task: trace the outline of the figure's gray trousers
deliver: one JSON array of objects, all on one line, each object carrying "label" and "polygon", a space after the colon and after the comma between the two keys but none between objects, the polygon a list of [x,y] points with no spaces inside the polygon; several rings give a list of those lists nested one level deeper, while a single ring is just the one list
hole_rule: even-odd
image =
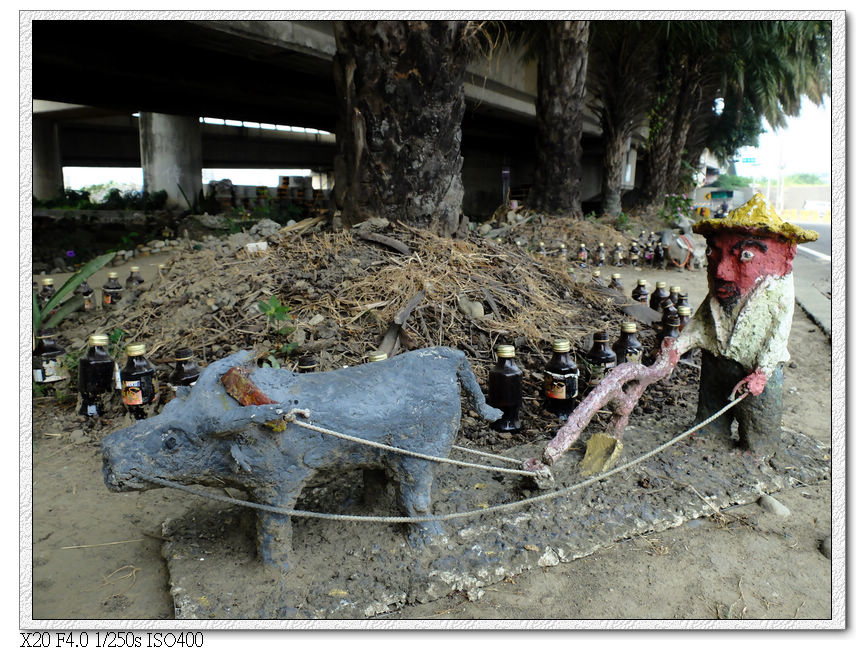
[{"label": "figure's gray trousers", "polygon": [[[763,392],[759,395],[751,395],[701,430],[697,435],[717,434],[726,439],[730,437],[733,420],[738,422],[739,447],[757,452],[769,453],[776,447],[781,425],[783,385],[783,371],[781,363],[767,381]],[[735,361],[714,355],[703,349],[697,415],[694,421],[698,423],[713,415],[728,403],[728,399],[736,384],[749,374],[742,365]]]}]

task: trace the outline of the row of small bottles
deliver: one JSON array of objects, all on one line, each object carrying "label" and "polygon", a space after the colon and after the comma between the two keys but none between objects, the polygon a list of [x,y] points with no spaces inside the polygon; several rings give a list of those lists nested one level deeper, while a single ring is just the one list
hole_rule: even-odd
[{"label": "row of small bottles", "polygon": [[[571,354],[571,344],[565,339],[554,340],[552,356],[544,368],[542,394],[543,408],[561,420],[566,420],[575,407],[578,395],[585,396],[595,388],[610,370],[622,363],[642,363],[645,355],[643,346],[636,337],[637,327],[635,322],[624,322],[621,327],[621,335],[613,345],[609,347],[609,338],[606,332],[598,332],[593,335],[593,345],[581,358],[583,365],[583,373]],[[511,345],[500,345],[496,350],[498,361],[489,374],[487,404],[503,410],[503,417],[491,425],[493,429],[505,432],[516,431],[522,429],[519,414],[522,403],[522,372],[515,360],[515,348]],[[664,326],[658,334],[654,347],[655,354],[666,336],[676,338],[684,324],[676,314],[675,321],[665,318]]]},{"label": "row of small bottles", "polygon": [[[146,348],[144,344],[133,343],[126,346],[127,361],[122,370],[107,351],[109,337],[103,334],[94,334],[89,337],[87,353],[80,358],[78,366],[78,389],[81,396],[80,415],[90,416],[105,415],[103,397],[115,390],[119,390],[129,413],[138,420],[147,417],[147,408],[155,402],[158,393],[154,367],[145,356]],[[62,364],[62,359],[67,351],[56,342],[54,329],[40,330],[37,336],[37,344],[33,354],[33,379],[38,384],[49,384],[70,378]],[[168,379],[169,386],[192,386],[198,378],[200,370],[193,360],[192,351],[186,347],[176,350],[175,359],[176,365]]]},{"label": "row of small bottles", "polygon": [[[126,279],[124,285],[120,284],[117,272],[113,271],[108,272],[108,279],[101,289],[101,303],[105,309],[115,308],[121,300],[124,290],[133,294],[143,288],[144,280],[140,273],[140,266],[131,266],[129,275]],[[74,296],[81,296],[84,302],[83,310],[88,311],[94,308],[94,300],[95,292],[85,279],[74,291]],[[37,298],[42,309],[54,295],[56,291],[53,278],[42,278],[40,291]],[[159,273],[161,274],[164,268],[164,264],[159,264]]]}]

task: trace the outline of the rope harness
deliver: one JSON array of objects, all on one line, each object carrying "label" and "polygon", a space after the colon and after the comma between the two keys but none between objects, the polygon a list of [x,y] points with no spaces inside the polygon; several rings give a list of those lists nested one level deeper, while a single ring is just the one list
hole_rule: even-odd
[{"label": "rope harness", "polygon": [[[136,477],[165,487],[171,487],[201,497],[281,515],[341,521],[389,523],[415,523],[461,519],[487,513],[507,510],[555,498],[587,486],[614,475],[642,462],[664,450],[710,423],[747,397],[750,393],[746,390],[743,394],[736,398],[705,420],[650,451],[627,463],[570,486],[540,495],[494,506],[467,511],[435,515],[409,516],[387,516],[351,515],[311,512],[260,504],[208,492],[156,477],[152,477],[138,472],[132,472]],[[458,465],[487,469],[493,471],[535,476],[536,472],[527,472],[437,458],[367,441],[296,421],[295,414],[308,415],[308,411],[293,409],[285,419],[305,428],[397,452],[432,460],[443,461]],[[453,448],[512,462],[522,462],[515,459],[458,447]]]}]

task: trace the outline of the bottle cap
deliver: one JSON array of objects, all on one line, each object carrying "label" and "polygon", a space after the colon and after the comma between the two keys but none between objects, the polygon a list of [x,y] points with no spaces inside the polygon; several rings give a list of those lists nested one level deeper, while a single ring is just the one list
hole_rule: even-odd
[{"label": "bottle cap", "polygon": [[110,271],[109,273],[108,271],[108,278],[111,279],[115,279],[118,277],[118,273],[114,271]]},{"label": "bottle cap", "polygon": [[104,346],[109,343],[109,339],[108,335],[100,334],[93,334],[89,336],[88,345],[93,346]]},{"label": "bottle cap", "polygon": [[302,368],[306,369],[315,368],[317,364],[317,360],[315,356],[311,354],[301,356],[298,362],[298,368]]},{"label": "bottle cap", "polygon": [[600,277],[601,273],[600,274],[600,270],[594,270],[592,274],[594,278],[595,277]]},{"label": "bottle cap", "polygon": [[368,354],[368,362],[377,362],[386,360],[388,357],[387,353],[374,351]]},{"label": "bottle cap", "polygon": [[662,281],[658,281],[656,284],[656,288],[666,288],[667,285],[666,282]]},{"label": "bottle cap", "polygon": [[583,248],[585,247],[585,244],[584,243],[580,243],[580,247]]},{"label": "bottle cap", "polygon": [[553,342],[553,350],[556,352],[566,352],[570,351],[570,344],[568,340],[564,339],[558,339]]},{"label": "bottle cap", "polygon": [[47,278],[43,278],[41,282],[43,286],[51,286],[55,283],[54,282],[53,278],[45,277]]},{"label": "bottle cap", "polygon": [[565,243],[560,243],[558,248],[565,249],[566,247]]},{"label": "bottle cap", "polygon": [[673,286],[671,289],[671,291],[676,293],[680,293],[681,287],[679,286]]},{"label": "bottle cap", "polygon": [[644,279],[639,279],[638,282],[638,286],[645,286],[646,284],[646,280]]},{"label": "bottle cap", "polygon": [[599,247],[603,247],[604,245],[604,243],[603,242],[599,242]]},{"label": "bottle cap", "polygon": [[622,242],[617,242],[616,246],[618,247],[622,246]]},{"label": "bottle cap", "polygon": [[131,357],[134,356],[141,356],[145,354],[146,350],[145,344],[141,343],[134,343],[127,345],[126,350],[127,355]]},{"label": "bottle cap", "polygon": [[632,322],[623,322],[620,330],[624,333],[635,333],[637,329],[636,323]]},{"label": "bottle cap", "polygon": [[605,342],[609,341],[609,338],[606,332],[596,332],[593,336],[593,340],[596,342]]},{"label": "bottle cap", "polygon": [[175,361],[183,361],[191,359],[193,355],[191,348],[180,348],[175,351]]},{"label": "bottle cap", "polygon": [[515,347],[512,345],[499,345],[496,349],[496,353],[498,357],[503,358],[513,358],[515,355]]},{"label": "bottle cap", "polygon": [[691,314],[691,308],[686,306],[679,306],[677,309],[678,314],[681,316],[690,316]]},{"label": "bottle cap", "polygon": [[621,275],[620,273],[613,273],[611,277],[613,278],[611,279],[618,279],[622,276]]},{"label": "bottle cap", "polygon": [[140,267],[138,266],[131,266],[130,269],[131,273],[137,273],[140,271]]},{"label": "bottle cap", "polygon": [[165,269],[166,265],[163,263],[159,263],[157,266],[159,270]]}]

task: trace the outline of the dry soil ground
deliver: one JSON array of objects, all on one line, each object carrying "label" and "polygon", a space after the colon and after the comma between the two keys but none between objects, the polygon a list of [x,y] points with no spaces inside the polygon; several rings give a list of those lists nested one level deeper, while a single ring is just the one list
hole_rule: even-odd
[{"label": "dry soil ground", "polygon": [[[576,562],[531,571],[488,587],[482,599],[471,602],[460,592],[434,602],[406,607],[388,618],[411,619],[571,619],[578,626],[580,619],[715,619],[821,620],[833,616],[831,551],[825,546],[832,531],[831,506],[834,496],[828,483],[779,492],[774,496],[791,511],[788,517],[774,514],[755,504],[736,507],[712,518],[693,521],[678,528],[624,540]],[[160,554],[162,521],[186,513],[198,498],[160,489],[142,493],[112,494],[103,485],[99,442],[68,414],[40,404],[35,410],[32,437],[33,497],[32,544],[32,618],[37,619],[165,619],[168,628],[174,613],[165,564]],[[792,360],[785,373],[785,425],[831,443],[830,342],[798,307],[789,344]],[[652,287],[658,278],[688,289],[692,305],[698,305],[706,291],[704,272],[640,271]],[[623,280],[628,291],[636,283],[637,271],[623,269]]]}]

